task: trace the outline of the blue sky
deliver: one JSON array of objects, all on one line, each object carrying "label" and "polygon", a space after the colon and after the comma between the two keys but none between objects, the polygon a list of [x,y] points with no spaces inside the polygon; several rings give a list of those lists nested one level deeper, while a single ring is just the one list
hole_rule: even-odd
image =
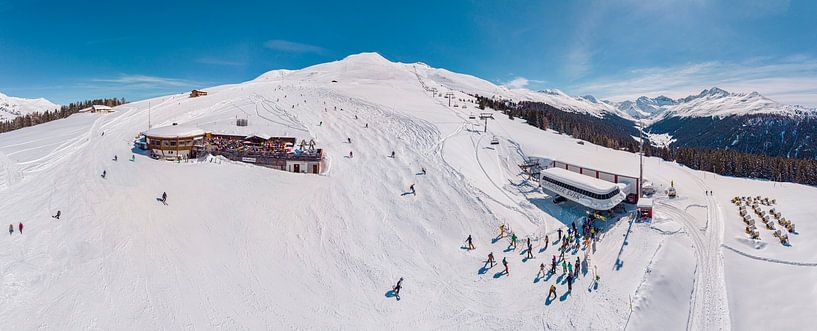
[{"label": "blue sky", "polygon": [[756,91],[783,102],[817,106],[817,1],[755,0],[717,1],[713,0],[503,1],[239,1],[68,1],[0,0],[0,93],[24,97],[45,97],[59,103],[96,97],[123,96],[132,100],[221,84],[247,81],[271,69],[296,69],[366,51],[377,51],[392,61],[423,62],[515,87],[558,88],[572,95],[590,94],[614,100],[662,94],[678,98],[712,86],[743,92]]}]

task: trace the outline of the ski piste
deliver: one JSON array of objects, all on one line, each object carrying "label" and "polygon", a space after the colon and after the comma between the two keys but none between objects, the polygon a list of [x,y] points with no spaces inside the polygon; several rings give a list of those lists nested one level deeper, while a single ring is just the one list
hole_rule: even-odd
[{"label": "ski piste", "polygon": [[[597,224],[604,229],[590,249],[591,272],[576,279],[570,295],[560,265],[552,278],[534,283],[540,263],[523,263],[519,250],[504,251],[510,242],[497,237],[500,224],[506,224],[506,237],[531,238],[537,261],[559,257],[556,232],[587,216],[583,208],[572,202],[558,203],[518,168],[531,157],[543,157],[628,175],[638,166],[636,154],[594,145],[551,130],[542,130],[492,109],[478,109],[473,94],[521,100],[541,100],[538,92],[503,88],[485,80],[416,63],[394,63],[376,54],[363,54],[305,69],[270,71],[249,82],[206,88],[210,95],[190,99],[187,92],[118,105],[111,114],[78,113],[67,118],[0,134],[0,208],[10,224],[25,223],[25,235],[14,234],[0,243],[6,283],[0,317],[15,329],[36,329],[45,325],[65,329],[180,328],[279,329],[376,329],[389,324],[424,329],[456,328],[505,329],[655,329],[668,326],[693,329],[808,329],[813,311],[815,224],[817,189],[808,186],[714,175],[646,156],[644,174],[658,190],[652,222],[632,222],[620,215]],[[236,117],[248,118],[253,133],[313,139],[325,150],[325,173],[296,174],[215,157],[170,163],[137,153],[135,162],[112,162],[110,156],[131,154],[134,137],[148,128],[148,111],[152,126],[197,125],[213,130],[235,129]],[[759,227],[761,240],[748,241],[733,197],[751,195],[777,198],[776,208],[799,226],[788,247],[778,244],[769,230]],[[490,251],[498,262],[507,257],[510,273],[494,279],[498,268],[479,274]],[[405,302],[385,297],[396,275],[406,276]],[[174,208],[158,208],[156,195],[166,191],[174,200]],[[495,114],[487,129],[469,115],[483,112]],[[458,248],[469,233],[477,249],[466,253]],[[592,292],[576,290],[593,285],[593,274],[605,277]],[[673,180],[679,197],[663,196]],[[416,183],[416,195],[401,197],[410,183]],[[56,210],[65,210],[63,222],[50,222]],[[110,169],[113,177],[98,181],[100,169]],[[585,250],[564,253],[570,263]],[[547,301],[549,286],[556,286],[557,298]],[[540,253],[546,233],[552,243]],[[416,175],[421,166],[428,170],[425,176]],[[493,135],[502,143],[491,147]],[[756,293],[786,293],[763,297]]]}]

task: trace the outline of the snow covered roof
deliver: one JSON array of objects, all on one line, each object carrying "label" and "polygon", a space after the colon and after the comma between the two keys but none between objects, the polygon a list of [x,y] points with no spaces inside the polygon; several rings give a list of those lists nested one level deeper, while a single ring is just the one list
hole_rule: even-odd
[{"label": "snow covered roof", "polygon": [[96,110],[112,110],[113,108],[108,106],[102,105],[94,105],[90,107]]},{"label": "snow covered roof", "polygon": [[542,175],[579,188],[598,194],[606,194],[618,188],[616,184],[592,177],[573,172],[565,169],[552,167],[544,170],[541,173]]},{"label": "snow covered roof", "polygon": [[637,208],[652,208],[654,202],[652,198],[640,198],[637,203]]},{"label": "snow covered roof", "polygon": [[147,131],[143,132],[143,135],[150,137],[161,138],[171,138],[184,137],[203,136],[205,133],[205,131],[199,128],[194,127],[190,126],[178,125],[172,125],[174,126],[169,126],[154,128]]}]

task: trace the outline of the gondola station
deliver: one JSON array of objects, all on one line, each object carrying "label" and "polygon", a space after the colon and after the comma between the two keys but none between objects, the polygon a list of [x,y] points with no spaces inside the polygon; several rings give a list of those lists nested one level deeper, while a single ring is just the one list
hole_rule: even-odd
[{"label": "gondola station", "polygon": [[622,190],[626,185],[613,183],[600,179],[588,176],[557,167],[552,167],[541,171],[540,183],[541,187],[577,203],[594,210],[602,211],[611,210],[627,198]]}]

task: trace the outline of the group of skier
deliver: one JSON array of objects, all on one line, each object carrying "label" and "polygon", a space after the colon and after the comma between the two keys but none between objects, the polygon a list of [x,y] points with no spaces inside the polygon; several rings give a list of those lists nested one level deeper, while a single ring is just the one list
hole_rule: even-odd
[{"label": "group of skier", "polygon": [[[18,225],[18,230],[22,235],[23,231],[24,226],[22,222],[21,221]],[[15,225],[11,224],[9,226],[9,233],[11,236],[14,232],[14,226]]]},{"label": "group of skier", "polygon": [[[537,275],[537,280],[557,273],[557,267],[561,262],[562,274],[567,286],[567,293],[572,293],[574,283],[582,274],[582,256],[576,256],[576,260],[572,263],[565,258],[565,253],[578,254],[580,250],[585,249],[584,263],[589,267],[589,258],[591,250],[591,242],[596,242],[598,230],[589,222],[585,222],[580,228],[575,222],[563,232],[562,228],[557,229],[557,239],[559,255],[552,255],[549,270],[544,262],[540,263]],[[500,224],[498,239],[510,236],[508,250],[516,250],[518,238],[514,231],[507,231],[506,224]],[[526,240],[526,259],[534,259],[532,242],[530,236]],[[496,264],[494,254],[490,252],[482,268],[491,268]],[[475,249],[472,235],[467,236],[464,248],[470,251]],[[509,275],[509,263],[506,257],[502,257],[503,270],[501,274]],[[555,284],[549,287],[548,300],[557,296]],[[547,250],[550,238],[545,234],[543,251]],[[599,279],[598,274],[594,272],[593,279],[595,285]]]}]

